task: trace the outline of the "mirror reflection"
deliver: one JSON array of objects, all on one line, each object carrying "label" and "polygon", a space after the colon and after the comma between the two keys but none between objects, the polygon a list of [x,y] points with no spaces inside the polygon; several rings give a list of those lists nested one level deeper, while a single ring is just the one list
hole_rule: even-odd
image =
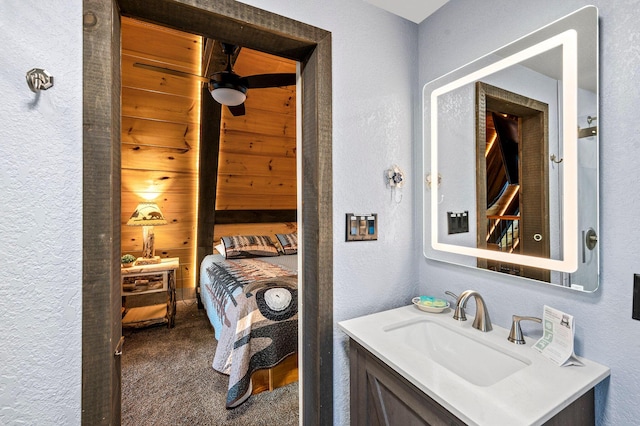
[{"label": "mirror reflection", "polygon": [[594,291],[598,285],[597,95],[597,8],[586,7],[428,84],[424,87],[424,170],[427,183],[424,195],[425,232],[424,251],[426,257],[587,291]]}]

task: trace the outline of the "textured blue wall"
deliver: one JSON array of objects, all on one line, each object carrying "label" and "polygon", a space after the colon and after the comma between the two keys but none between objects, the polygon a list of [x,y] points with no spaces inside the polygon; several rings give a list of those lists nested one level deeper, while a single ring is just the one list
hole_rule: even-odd
[{"label": "textured blue wall", "polygon": [[[80,424],[81,402],[82,226],[82,1],[55,0],[45,3],[33,0],[2,0],[0,6],[0,83],[0,219],[0,333],[3,342],[0,351],[0,424],[61,425]],[[37,94],[30,91],[25,80],[25,73],[34,67],[46,69],[54,78],[54,86]]]},{"label": "textured blue wall", "polygon": [[[640,139],[637,113],[640,109],[640,11],[637,0],[613,2],[594,2],[600,13],[600,108],[598,120],[600,140],[600,225],[599,246],[601,258],[601,288],[594,294],[584,294],[534,283],[514,281],[510,278],[432,261],[417,256],[421,291],[431,294],[441,294],[446,290],[460,292],[466,289],[476,289],[482,293],[488,305],[493,323],[509,328],[511,314],[541,315],[544,303],[575,315],[576,325],[576,353],[611,367],[611,377],[596,389],[598,425],[626,425],[637,424],[640,414],[637,398],[640,381],[640,322],[631,319],[633,273],[640,272],[640,223],[634,214],[640,207],[640,194],[637,184],[640,180]],[[437,77],[589,3],[574,0],[559,2],[551,0],[529,1],[491,0],[487,1],[452,0],[421,24],[419,31],[419,86]],[[538,334],[539,325],[522,324],[525,334]],[[416,239],[421,235],[420,210],[416,208]],[[418,187],[415,205],[419,207],[422,189]]]}]

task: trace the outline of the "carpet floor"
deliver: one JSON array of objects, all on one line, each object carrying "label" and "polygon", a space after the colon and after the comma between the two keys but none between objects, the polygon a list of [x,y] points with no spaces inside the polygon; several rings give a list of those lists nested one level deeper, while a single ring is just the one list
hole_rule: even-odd
[{"label": "carpet floor", "polygon": [[298,383],[294,383],[270,392],[265,392],[252,396],[243,405],[227,411],[225,405],[228,377],[214,370],[211,366],[217,343],[204,310],[199,310],[194,301],[178,301],[175,326],[172,330],[162,326],[139,329],[123,329],[125,338],[122,359],[122,425],[128,426],[199,425],[298,425]]}]

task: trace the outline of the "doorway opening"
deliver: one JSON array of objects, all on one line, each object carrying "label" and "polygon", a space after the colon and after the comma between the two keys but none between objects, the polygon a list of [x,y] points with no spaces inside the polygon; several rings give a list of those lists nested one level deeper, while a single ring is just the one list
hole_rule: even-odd
[{"label": "doorway opening", "polygon": [[[549,217],[548,125],[548,104],[481,82],[476,82],[476,166],[478,178],[476,182],[477,216],[477,247],[539,257],[550,258]],[[531,267],[479,258],[478,267],[548,282],[550,278],[550,271]]]},{"label": "doorway opening", "polygon": [[333,395],[332,246],[331,117],[331,36],[329,32],[237,2],[228,1],[194,5],[192,1],[160,0],[145,2],[126,0],[107,2],[99,0],[84,0],[83,121],[83,167],[84,171],[83,216],[86,220],[83,229],[83,336],[82,422],[88,424],[118,424],[120,417],[120,365],[118,353],[121,349],[120,288],[120,82],[119,77],[120,59],[120,16],[127,16],[284,57],[300,62],[302,84],[301,97],[302,117],[301,142],[302,150],[301,191],[304,202],[300,212],[303,272],[299,278],[303,281],[301,320],[301,392],[303,396],[300,416],[304,424],[330,424],[333,420]]}]

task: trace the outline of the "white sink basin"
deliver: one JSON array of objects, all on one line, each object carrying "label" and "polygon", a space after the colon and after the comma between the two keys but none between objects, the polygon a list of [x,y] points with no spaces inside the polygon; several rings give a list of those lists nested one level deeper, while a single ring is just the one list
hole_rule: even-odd
[{"label": "white sink basin", "polygon": [[425,319],[391,325],[384,328],[389,337],[431,359],[460,377],[477,386],[490,386],[532,363],[529,359],[506,351],[502,348],[499,349],[487,342],[483,342],[471,335],[466,335],[454,328]]}]

